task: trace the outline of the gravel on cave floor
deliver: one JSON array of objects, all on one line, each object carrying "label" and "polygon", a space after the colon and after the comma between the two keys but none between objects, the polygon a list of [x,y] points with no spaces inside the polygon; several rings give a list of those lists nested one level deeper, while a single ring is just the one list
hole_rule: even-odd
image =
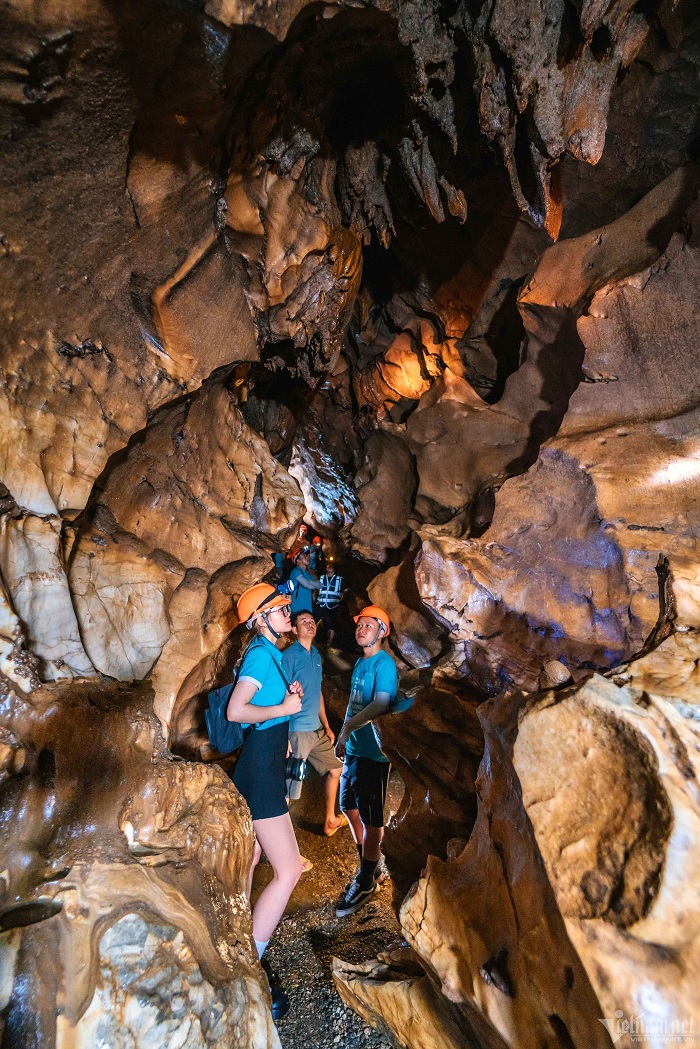
[{"label": "gravel on cave floor", "polygon": [[[266,953],[290,997],[291,1005],[289,1016],[277,1025],[283,1049],[358,1049],[389,1049],[391,1043],[345,1006],[335,988],[331,973],[332,956],[359,963],[372,957],[402,934],[391,905],[392,891],[390,882],[384,883],[369,903],[356,914],[342,919],[335,916],[335,901],[357,871],[358,855],[348,827],[344,827],[331,838],[323,836],[323,784],[314,771],[310,769],[300,802],[293,803],[290,808],[301,853],[314,863],[313,869],[302,876]],[[392,772],[387,801],[386,818],[398,808],[403,786],[398,776]],[[253,899],[270,877],[270,867],[263,862],[255,873]]]}]

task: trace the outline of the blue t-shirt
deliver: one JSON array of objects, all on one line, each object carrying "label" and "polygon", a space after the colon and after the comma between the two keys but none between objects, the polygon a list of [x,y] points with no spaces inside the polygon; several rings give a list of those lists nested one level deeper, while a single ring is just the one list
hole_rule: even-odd
[{"label": "blue t-shirt", "polygon": [[[283,702],[286,690],[281,674],[272,663],[282,666],[282,653],[268,639],[259,635],[251,643],[244,655],[237,680],[251,681],[257,686],[257,690],[251,700],[251,704],[259,706],[273,706]],[[289,720],[289,715],[270,719],[256,724],[255,729],[265,729]]]},{"label": "blue t-shirt", "polygon": [[[375,699],[377,693],[384,693],[393,699],[397,692],[397,672],[395,664],[389,655],[383,649],[373,656],[359,659],[356,663],[352,674],[350,695],[346,718],[353,717]],[[346,754],[353,757],[364,757],[383,762],[388,760],[381,752],[372,724],[370,723],[351,733],[346,746]]]},{"label": "blue t-shirt", "polygon": [[297,566],[292,571],[289,578],[294,581],[295,585],[291,598],[291,614],[301,611],[313,612],[313,589],[308,589],[300,585],[298,581],[301,576],[307,580],[312,580],[313,578],[309,572]]},{"label": "blue t-shirt", "polygon": [[297,639],[282,655],[282,665],[286,676],[289,681],[299,680],[304,689],[301,711],[290,718],[290,731],[303,732],[316,731],[321,725],[319,714],[322,685],[322,664],[320,654],[313,644],[309,652]]}]

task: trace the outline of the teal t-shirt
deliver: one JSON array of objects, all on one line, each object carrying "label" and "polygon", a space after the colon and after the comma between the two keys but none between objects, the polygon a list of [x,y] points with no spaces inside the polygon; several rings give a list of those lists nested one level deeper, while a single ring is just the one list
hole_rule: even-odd
[{"label": "teal t-shirt", "polygon": [[[266,638],[259,635],[245,652],[237,680],[247,680],[256,684],[257,690],[251,700],[251,704],[261,706],[273,706],[283,702],[286,690],[281,674],[275,667],[275,663],[282,669],[282,653]],[[289,720],[289,716],[281,716],[256,724],[255,729],[265,729]]]},{"label": "teal t-shirt", "polygon": [[309,652],[298,640],[282,653],[282,665],[288,681],[298,680],[304,689],[301,711],[290,719],[290,731],[303,732],[316,731],[321,725],[319,714],[322,685],[322,667],[321,656],[313,644]]},{"label": "teal t-shirt", "polygon": [[[351,679],[351,687],[346,719],[354,716],[374,700],[377,693],[384,693],[392,698],[396,696],[398,683],[396,666],[390,656],[383,649],[369,658],[361,658],[356,662]],[[346,754],[353,757],[365,757],[384,762],[388,760],[381,751],[372,724],[368,724],[350,734],[346,747]]]},{"label": "teal t-shirt", "polygon": [[290,574],[290,578],[295,584],[291,597],[291,613],[294,614],[301,611],[313,612],[313,589],[309,589],[300,585],[298,581],[301,576],[309,581],[313,579],[312,575],[305,570],[299,567],[295,567]]}]

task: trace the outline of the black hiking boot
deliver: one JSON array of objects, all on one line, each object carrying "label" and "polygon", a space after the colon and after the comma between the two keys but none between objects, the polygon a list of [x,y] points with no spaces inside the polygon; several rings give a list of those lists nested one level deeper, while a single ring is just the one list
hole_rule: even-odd
[{"label": "black hiking boot", "polygon": [[377,892],[377,884],[373,881],[369,888],[362,888],[360,884],[358,875],[346,888],[337,901],[335,910],[336,916],[341,917],[352,915],[358,911]]},{"label": "black hiking boot", "polygon": [[290,1006],[289,998],[283,988],[279,979],[276,974],[272,969],[267,959],[263,957],[261,960],[261,965],[267,976],[272,1001],[271,1010],[272,1018],[276,1022],[285,1018],[289,1012]]}]

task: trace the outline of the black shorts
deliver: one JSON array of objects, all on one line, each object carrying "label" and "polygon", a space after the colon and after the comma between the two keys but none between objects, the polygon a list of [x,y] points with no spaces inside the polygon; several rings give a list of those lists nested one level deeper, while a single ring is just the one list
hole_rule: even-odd
[{"label": "black shorts", "polygon": [[339,798],[341,811],[358,810],[362,823],[366,826],[378,828],[384,826],[384,806],[390,770],[390,763],[377,761],[371,758],[346,756],[340,782]]},{"label": "black shorts", "polygon": [[286,799],[286,762],[288,739],[288,720],[267,728],[253,730],[247,733],[232,776],[233,782],[249,806],[253,820],[267,819],[286,814],[288,810]]}]

